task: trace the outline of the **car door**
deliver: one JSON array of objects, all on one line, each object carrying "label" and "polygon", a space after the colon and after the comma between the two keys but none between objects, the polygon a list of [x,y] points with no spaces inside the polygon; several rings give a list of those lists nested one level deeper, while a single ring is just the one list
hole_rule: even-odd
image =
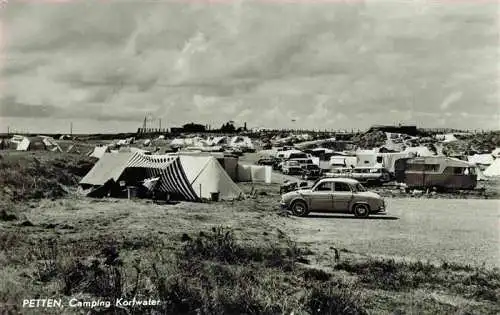
[{"label": "car door", "polygon": [[333,207],[333,182],[324,182],[316,186],[312,192],[310,199],[310,209],[313,211],[321,210],[326,211],[331,211]]},{"label": "car door", "polygon": [[342,182],[334,182],[333,204],[334,212],[349,212],[352,200],[353,200],[353,193],[349,184]]}]

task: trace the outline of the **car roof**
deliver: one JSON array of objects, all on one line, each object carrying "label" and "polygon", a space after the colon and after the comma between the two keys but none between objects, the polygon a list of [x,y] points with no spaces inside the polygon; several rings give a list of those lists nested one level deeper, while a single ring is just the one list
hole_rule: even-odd
[{"label": "car roof", "polygon": [[360,182],[356,180],[351,178],[324,178],[326,179],[322,179],[322,181],[335,182],[343,182],[353,184],[357,184]]}]

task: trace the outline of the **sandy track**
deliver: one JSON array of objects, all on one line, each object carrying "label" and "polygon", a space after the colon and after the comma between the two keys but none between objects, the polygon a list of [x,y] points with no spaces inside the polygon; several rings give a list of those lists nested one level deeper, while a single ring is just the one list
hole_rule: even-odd
[{"label": "sandy track", "polygon": [[381,256],[404,257],[411,259],[428,260],[438,262],[445,260],[478,265],[485,263],[489,266],[500,266],[500,200],[462,200],[440,199],[387,199],[389,215],[385,216],[374,216],[366,220],[358,219],[348,215],[322,214],[313,214],[306,218],[289,218],[285,230],[297,241],[310,244],[312,249],[324,254],[331,254],[331,246],[369,255]]}]

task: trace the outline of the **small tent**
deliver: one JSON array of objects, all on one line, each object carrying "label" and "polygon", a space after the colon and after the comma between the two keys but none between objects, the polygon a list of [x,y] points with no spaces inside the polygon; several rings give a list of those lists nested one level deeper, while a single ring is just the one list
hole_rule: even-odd
[{"label": "small tent", "polygon": [[378,150],[357,150],[356,153],[357,162],[357,166],[365,166],[369,167],[374,166],[378,163],[377,160]]},{"label": "small tent", "polygon": [[492,164],[488,167],[486,169],[483,173],[485,176],[490,177],[495,177],[500,176],[500,159],[498,158],[494,160]]},{"label": "small tent", "polygon": [[396,161],[400,159],[408,158],[411,154],[402,152],[397,152],[395,153],[379,153],[379,156],[383,157],[382,158],[382,166],[390,172],[394,174],[395,170]]},{"label": "small tent", "polygon": [[91,152],[89,156],[92,157],[94,157],[99,159],[103,157],[105,153],[110,153],[111,151],[109,146],[96,146],[93,151],[94,152]]},{"label": "small tent", "polygon": [[493,156],[490,154],[474,154],[476,155],[468,156],[468,160],[470,163],[478,165],[480,167],[484,167],[484,168],[492,164],[494,160]]},{"label": "small tent", "polygon": [[458,140],[454,134],[445,134],[444,137],[443,141],[441,142],[445,143],[449,143],[453,142],[458,141]]},{"label": "small tent", "polygon": [[24,151],[43,150],[47,150],[55,152],[62,152],[62,150],[53,138],[44,136],[38,136],[34,137],[25,137],[17,138],[12,142],[17,144],[16,151]]},{"label": "small tent", "polygon": [[198,197],[207,199],[211,197],[211,193],[219,193],[221,199],[235,199],[243,195],[241,189],[237,186],[217,160],[217,159],[211,156],[180,156],[180,162],[192,187],[197,193]]},{"label": "small tent", "polygon": [[495,158],[500,158],[500,148],[496,148],[496,149],[492,151],[491,155]]}]

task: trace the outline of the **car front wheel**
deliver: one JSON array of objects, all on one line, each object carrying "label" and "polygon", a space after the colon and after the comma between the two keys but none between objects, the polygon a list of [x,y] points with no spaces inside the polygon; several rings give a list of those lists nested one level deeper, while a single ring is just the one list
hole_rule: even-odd
[{"label": "car front wheel", "polygon": [[291,209],[293,214],[300,217],[307,216],[309,212],[308,211],[306,203],[303,201],[297,201],[293,203]]},{"label": "car front wheel", "polygon": [[353,212],[356,217],[365,218],[369,216],[369,209],[367,205],[361,204],[356,204],[354,207]]}]

